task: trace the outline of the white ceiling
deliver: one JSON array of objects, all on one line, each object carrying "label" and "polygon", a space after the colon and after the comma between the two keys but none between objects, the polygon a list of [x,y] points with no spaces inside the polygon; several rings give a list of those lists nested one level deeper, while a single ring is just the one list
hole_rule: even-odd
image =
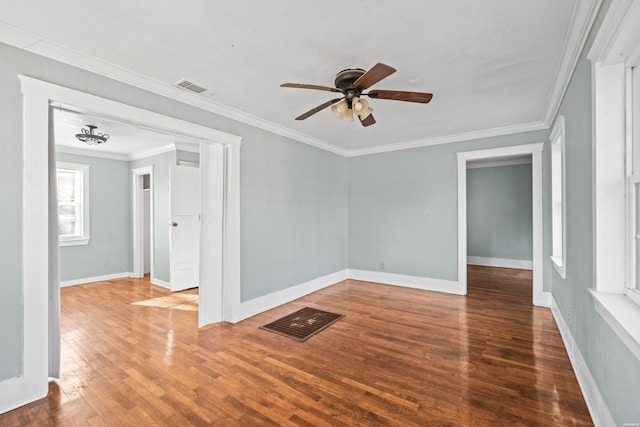
[{"label": "white ceiling", "polygon": [[[199,152],[198,141],[187,139],[183,136],[179,136],[154,129],[142,127],[135,123],[121,120],[115,120],[106,116],[90,112],[77,107],[55,103],[53,111],[54,115],[54,132],[57,151],[129,161],[171,150],[180,149],[195,152]],[[81,133],[88,125],[98,126],[93,132],[110,135],[107,143],[96,145],[89,145],[78,140],[75,135]]]},{"label": "white ceiling", "polygon": [[[129,0],[90,3],[82,0],[33,0],[21,2],[3,2],[0,6],[0,40],[95,71],[105,71],[117,78],[235,118],[345,154],[360,153],[544,128],[549,126],[591,22],[597,0],[424,0],[347,2],[335,0],[316,2],[288,0],[269,1],[251,0],[133,2]],[[278,87],[282,82],[305,83],[333,86],[334,74],[347,67],[371,68],[378,61],[395,67],[398,71],[373,88],[433,92],[434,98],[428,105],[384,100],[370,100],[378,124],[364,129],[357,121],[350,123],[338,121],[328,108],[304,121],[293,121],[296,116],[336,96],[329,92]],[[170,85],[183,78],[209,89],[205,96],[196,96]]]}]

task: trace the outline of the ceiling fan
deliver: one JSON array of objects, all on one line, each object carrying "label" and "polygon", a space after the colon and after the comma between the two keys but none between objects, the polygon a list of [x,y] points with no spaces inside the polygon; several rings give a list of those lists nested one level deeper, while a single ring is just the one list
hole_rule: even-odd
[{"label": "ceiling fan", "polygon": [[303,120],[330,106],[334,115],[345,121],[353,121],[354,113],[358,118],[363,126],[369,126],[376,123],[371,113],[373,109],[369,107],[368,102],[361,96],[367,96],[374,99],[386,99],[422,103],[429,103],[433,96],[431,93],[388,90],[371,90],[367,93],[362,92],[395,72],[394,68],[382,63],[378,63],[367,71],[358,68],[346,69],[337,73],[334,84],[336,88],[324,86],[294,83],[282,83],[281,87],[312,89],[340,93],[344,96],[328,101],[298,116],[295,120]]}]

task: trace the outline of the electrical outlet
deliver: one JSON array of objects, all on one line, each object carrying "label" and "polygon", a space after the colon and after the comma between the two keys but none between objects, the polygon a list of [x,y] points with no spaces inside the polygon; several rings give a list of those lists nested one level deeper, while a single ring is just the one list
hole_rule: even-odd
[{"label": "electrical outlet", "polygon": [[380,262],[380,270],[384,270],[385,269],[385,265],[384,262]]}]

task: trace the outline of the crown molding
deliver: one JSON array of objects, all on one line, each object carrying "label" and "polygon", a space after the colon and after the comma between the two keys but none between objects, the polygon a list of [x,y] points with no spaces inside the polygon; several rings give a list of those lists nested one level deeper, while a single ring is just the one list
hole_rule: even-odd
[{"label": "crown molding", "polygon": [[502,127],[445,136],[412,141],[392,144],[356,150],[347,151],[346,157],[352,157],[394,151],[430,146],[450,143],[467,141],[518,133],[546,129],[549,127],[543,122],[533,122],[526,124]]},{"label": "crown molding", "polygon": [[509,166],[532,164],[532,159],[530,155],[525,157],[506,158],[490,159],[484,159],[473,161],[468,161],[466,167],[469,171],[469,169],[475,169],[496,167]]},{"label": "crown molding", "polygon": [[637,22],[640,17],[640,6],[632,0],[620,0],[612,2],[602,23],[587,57],[591,62],[601,62],[607,65],[631,60],[632,64],[627,65],[635,65],[639,54],[638,43],[640,39],[640,33],[637,29]]},{"label": "crown molding", "polygon": [[120,161],[129,161],[129,156],[123,154],[109,153],[93,150],[89,148],[79,148],[57,145],[55,150],[57,153],[61,153],[101,158]]},{"label": "crown molding", "polygon": [[557,113],[573,74],[598,12],[603,0],[577,0],[575,5],[568,31],[564,43],[560,58],[560,62],[556,74],[553,87],[548,100],[547,107],[542,120],[545,124],[546,128],[550,127]]},{"label": "crown molding", "polygon": [[344,156],[346,152],[342,148],[321,140],[290,129],[200,96],[176,87],[170,84],[151,79],[145,76],[48,40],[42,38],[34,34],[4,22],[0,21],[0,41],[33,53],[133,86],[216,114],[249,125],[337,154]]},{"label": "crown molding", "polygon": [[103,152],[97,151],[90,148],[79,148],[60,145],[56,145],[56,152],[91,157],[101,158],[126,162],[138,160],[173,151],[176,151],[177,149],[194,152],[199,152],[198,148],[194,151],[192,146],[187,146],[182,143],[173,143],[154,148],[135,152],[130,154],[123,154]]},{"label": "crown molding", "polygon": [[603,0],[580,0],[576,2],[567,36],[565,40],[555,82],[542,121],[459,134],[391,144],[363,149],[347,150],[325,141],[243,112],[173,86],[167,83],[161,82],[42,38],[34,34],[0,21],[0,41],[42,56],[74,66],[109,78],[195,107],[266,131],[346,157],[350,157],[378,153],[498,136],[515,133],[549,128],[556,114],[601,4]]},{"label": "crown molding", "polygon": [[169,152],[178,150],[175,143],[171,143],[163,146],[155,147],[151,149],[135,152],[128,155],[128,160],[132,161],[138,160]]}]

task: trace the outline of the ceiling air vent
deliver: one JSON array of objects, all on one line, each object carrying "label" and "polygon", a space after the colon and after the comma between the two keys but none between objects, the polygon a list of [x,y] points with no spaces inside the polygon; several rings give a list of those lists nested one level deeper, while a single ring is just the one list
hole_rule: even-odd
[{"label": "ceiling air vent", "polygon": [[207,89],[193,83],[187,80],[183,79],[182,79],[173,84],[176,85],[176,86],[195,93],[200,94],[201,94],[207,90]]}]

